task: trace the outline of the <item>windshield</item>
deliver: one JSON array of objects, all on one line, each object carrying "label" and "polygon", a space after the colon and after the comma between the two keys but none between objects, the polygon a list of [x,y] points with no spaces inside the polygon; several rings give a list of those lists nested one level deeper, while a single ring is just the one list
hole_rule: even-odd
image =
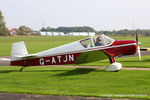
[{"label": "windshield", "polygon": [[81,44],[86,48],[93,47],[94,45],[94,44],[91,37],[87,38],[83,40],[80,41]]}]

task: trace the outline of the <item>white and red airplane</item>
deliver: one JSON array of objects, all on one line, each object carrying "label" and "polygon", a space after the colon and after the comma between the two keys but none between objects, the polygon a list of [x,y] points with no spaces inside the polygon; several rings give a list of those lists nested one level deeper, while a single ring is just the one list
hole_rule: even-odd
[{"label": "white and red airplane", "polygon": [[71,64],[78,64],[92,62],[100,60],[107,59],[108,58],[110,62],[110,65],[104,69],[106,70],[104,71],[117,71],[121,69],[122,67],[123,66],[119,63],[115,62],[115,61],[114,57],[119,56],[127,55],[131,55],[135,54],[138,49],[139,57],[141,59],[140,51],[139,46],[137,34],[136,35],[136,41],[134,40],[115,40],[103,34],[99,36],[90,37],[71,43],[61,46],[44,51],[33,54],[28,54],[25,44],[22,42],[13,43],[12,47],[11,56],[11,66],[24,66],[19,70],[22,71],[24,67],[31,66],[37,66],[52,65]]}]

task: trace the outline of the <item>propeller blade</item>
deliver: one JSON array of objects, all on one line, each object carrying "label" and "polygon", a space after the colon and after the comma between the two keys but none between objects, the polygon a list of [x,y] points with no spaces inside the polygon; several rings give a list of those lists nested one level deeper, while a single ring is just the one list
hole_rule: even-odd
[{"label": "propeller blade", "polygon": [[136,31],[136,43],[138,46],[137,42],[138,44],[138,35]]},{"label": "propeller blade", "polygon": [[138,45],[137,49],[139,57],[140,62],[141,60],[141,55],[140,50],[140,46]]},{"label": "propeller blade", "polygon": [[141,60],[141,55],[139,43],[137,31],[136,33],[136,40],[137,50],[139,57],[140,62]]}]

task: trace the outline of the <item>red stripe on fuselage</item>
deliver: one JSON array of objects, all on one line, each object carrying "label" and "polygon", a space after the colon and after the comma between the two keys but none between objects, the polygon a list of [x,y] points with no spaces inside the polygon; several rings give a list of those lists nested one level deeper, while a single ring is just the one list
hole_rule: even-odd
[{"label": "red stripe on fuselage", "polygon": [[14,66],[33,66],[48,65],[53,65],[68,64],[74,64],[77,58],[80,54],[81,53],[75,53],[73,54],[68,54],[62,55],[52,56],[46,57],[36,58],[23,60],[13,61],[11,61],[11,65]]}]

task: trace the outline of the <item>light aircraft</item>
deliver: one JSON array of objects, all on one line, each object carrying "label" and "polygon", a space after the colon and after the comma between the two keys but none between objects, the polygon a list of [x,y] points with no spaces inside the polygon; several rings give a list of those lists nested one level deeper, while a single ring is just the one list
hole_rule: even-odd
[{"label": "light aircraft", "polygon": [[[40,52],[33,54],[28,54],[26,47],[24,43],[25,42],[17,42],[12,44],[11,59],[11,66],[24,66],[19,70],[22,71],[24,67],[31,66],[41,66],[48,65],[75,64],[79,64],[83,63],[94,62],[100,60],[106,59],[108,58],[110,62],[110,65],[105,68],[105,71],[119,71],[122,67],[123,66],[119,63],[115,61],[114,57],[118,56],[131,55],[135,54],[137,50],[138,52],[140,60],[141,58],[141,57],[138,39],[137,33],[136,36],[136,41],[134,40],[115,40],[103,34],[102,35],[90,37],[80,40],[64,45],[54,48]],[[97,42],[99,42],[99,46],[98,44]]]}]

